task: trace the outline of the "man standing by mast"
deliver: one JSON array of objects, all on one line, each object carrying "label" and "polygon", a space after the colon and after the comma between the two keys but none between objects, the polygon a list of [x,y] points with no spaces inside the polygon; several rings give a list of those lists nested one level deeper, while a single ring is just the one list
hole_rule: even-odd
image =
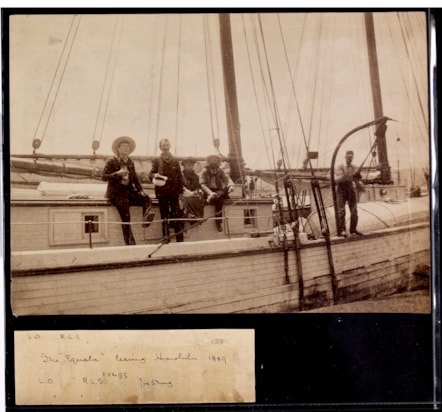
[{"label": "man standing by mast", "polygon": [[360,185],[361,174],[352,163],[354,154],[353,151],[346,151],[345,159],[346,161],[337,168],[336,172],[337,194],[338,218],[338,236],[347,237],[345,221],[345,205],[347,201],[350,211],[350,234],[359,235],[363,234],[357,230],[358,216],[357,208],[358,194],[355,186]]}]

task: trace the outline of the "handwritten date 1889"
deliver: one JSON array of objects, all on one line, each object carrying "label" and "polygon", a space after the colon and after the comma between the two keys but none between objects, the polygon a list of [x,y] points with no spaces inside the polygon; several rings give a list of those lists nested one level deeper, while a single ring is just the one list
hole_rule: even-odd
[{"label": "handwritten date 1889", "polygon": [[226,356],[222,356],[210,355],[208,357],[210,361],[223,363],[226,364],[227,364],[227,360]]}]

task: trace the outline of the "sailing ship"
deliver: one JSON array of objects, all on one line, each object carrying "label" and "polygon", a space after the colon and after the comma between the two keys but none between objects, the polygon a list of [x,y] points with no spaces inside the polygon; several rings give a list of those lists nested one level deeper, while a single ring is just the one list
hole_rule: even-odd
[{"label": "sailing ship", "polygon": [[[311,165],[317,154],[306,144],[306,160],[302,168],[292,170],[280,120],[275,121],[281,158],[271,171],[245,169],[241,145],[239,116],[230,15],[219,14],[219,21],[229,152],[223,159],[229,167],[234,189],[224,208],[222,233],[215,231],[213,206],[206,205],[204,220],[187,223],[184,243],[161,242],[161,220],[157,220],[147,229],[142,228],[141,208],[132,208],[132,225],[135,238],[144,240],[141,245],[124,247],[117,211],[104,198],[105,185],[100,181],[105,156],[96,154],[101,141],[93,140],[93,155],[44,155],[37,152],[44,140],[34,136],[32,155],[11,155],[11,291],[13,312],[17,315],[79,314],[190,313],[255,313],[300,312],[318,307],[388,295],[408,289],[415,273],[429,270],[431,249],[430,238],[429,197],[408,198],[405,186],[393,183],[385,136],[387,124],[394,121],[383,114],[376,54],[376,44],[372,13],[361,13],[365,21],[375,119],[354,128],[342,137],[334,150],[330,167],[319,169]],[[379,158],[373,176],[373,167],[360,167],[365,173],[365,190],[360,195],[358,210],[362,237],[343,238],[336,236],[335,217],[336,200],[333,168],[348,140],[365,130],[374,130],[375,138],[370,147],[370,153],[377,151]],[[270,197],[244,197],[244,177],[247,173],[276,185]],[[147,192],[153,196],[153,186],[147,177],[153,156],[134,156],[141,181]],[[205,158],[200,156],[197,161],[202,167]],[[214,139],[215,147],[219,153],[219,141]],[[29,190],[28,186],[37,184],[38,189]],[[159,215],[154,198],[154,208]]]}]

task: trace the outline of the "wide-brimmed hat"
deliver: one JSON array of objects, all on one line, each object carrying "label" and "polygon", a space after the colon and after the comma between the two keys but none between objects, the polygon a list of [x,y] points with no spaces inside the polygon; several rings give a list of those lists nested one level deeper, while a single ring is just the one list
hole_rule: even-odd
[{"label": "wide-brimmed hat", "polygon": [[192,157],[187,157],[187,158],[182,160],[181,163],[184,167],[187,163],[188,164],[194,165],[196,163],[196,159]]},{"label": "wide-brimmed hat", "polygon": [[209,155],[206,160],[207,164],[215,164],[219,166],[221,164],[221,160],[219,156],[217,155]]},{"label": "wide-brimmed hat", "polygon": [[114,140],[114,141],[112,145],[112,151],[117,155],[119,154],[118,150],[119,146],[123,143],[125,143],[129,144],[130,150],[129,154],[130,153],[131,153],[135,150],[136,144],[134,140],[130,137],[126,136],[121,136]]}]

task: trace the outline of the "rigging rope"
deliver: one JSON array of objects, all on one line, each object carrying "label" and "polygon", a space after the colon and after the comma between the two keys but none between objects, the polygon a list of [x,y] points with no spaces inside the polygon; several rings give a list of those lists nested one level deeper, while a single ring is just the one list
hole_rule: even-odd
[{"label": "rigging rope", "polygon": [[[219,139],[215,136],[219,136],[219,125],[217,104],[216,87],[215,87],[213,71],[214,71],[213,56],[212,46],[210,33],[208,21],[209,15],[204,15],[204,38],[205,48],[206,70],[206,76],[208,96],[209,110],[211,129],[212,138],[212,142],[217,151],[218,154],[221,155],[219,148]],[[215,128],[214,123],[216,123],[216,135],[214,129]]]},{"label": "rigging rope", "polygon": [[162,100],[163,81],[164,69],[164,62],[166,51],[167,36],[168,26],[168,16],[166,13],[165,17],[165,21],[163,38],[162,49],[161,65],[159,87],[159,92],[157,110],[156,122],[155,127],[155,141],[154,152],[156,156],[158,149],[158,140],[160,119]]},{"label": "rigging rope", "polygon": [[[151,89],[148,111],[148,124],[146,140],[147,140],[147,147],[149,147],[149,140],[153,133],[152,132],[153,123],[152,118],[154,90],[154,82],[155,64],[157,57],[157,42],[158,30],[154,29],[153,31],[154,35],[152,37],[152,41],[153,49],[151,69],[152,72],[150,76],[150,91]],[[153,151],[156,153],[157,142],[155,140]],[[155,27],[156,29],[157,20],[155,19]]]},{"label": "rigging rope", "polygon": [[[416,92],[418,99],[418,106],[420,110],[421,118],[423,121],[424,126],[428,135],[428,124],[426,121],[427,118],[423,107],[423,103],[421,98],[421,94],[419,92],[420,88],[417,83],[416,75],[413,69],[411,72],[414,88]],[[408,62],[411,60],[411,50],[409,50],[409,43],[411,46],[411,43],[408,31],[404,31],[404,23],[401,18],[399,14],[396,15],[398,19],[405,51]],[[405,81],[403,72],[401,69],[401,78],[405,86]],[[407,97],[411,100],[406,87],[404,87],[405,92],[407,93]],[[417,115],[413,112],[417,121]],[[396,49],[395,50],[395,55],[397,59]],[[391,28],[389,25],[390,32],[391,34]],[[412,59],[415,60],[419,61],[419,59]]]},{"label": "rigging rope", "polygon": [[[124,20],[124,16],[122,17],[117,17],[115,21],[114,29],[107,62],[105,76],[101,93],[100,98],[96,120],[94,128],[92,146],[94,156],[99,147],[102,139],[105,121],[108,110],[110,93],[111,91],[114,79],[118,55],[122,34]],[[97,126],[101,115],[101,122],[99,130]],[[103,100],[105,101],[104,106],[104,111],[102,114],[103,108]],[[119,32],[118,29],[118,24],[119,26]]]},{"label": "rigging rope", "polygon": [[[317,41],[315,43],[313,60],[312,64],[314,65],[313,78],[313,84],[310,112],[308,136],[306,151],[308,152],[311,144],[312,133],[312,129],[314,120],[314,115],[316,104],[316,96],[318,92],[319,64],[319,59],[321,39],[323,26],[323,13],[320,16],[320,23],[318,29]],[[320,129],[320,123],[319,125],[319,131]],[[321,116],[318,117],[321,119]]]},{"label": "rigging rope", "polygon": [[180,14],[178,17],[179,19],[178,40],[177,61],[178,59],[177,78],[177,87],[176,106],[176,110],[175,133],[175,148],[179,147],[178,146],[178,132],[179,114],[180,92],[180,87],[181,55],[181,36],[182,22],[182,18]]},{"label": "rigging rope", "polygon": [[269,164],[272,164],[273,160],[273,167],[276,171],[276,162],[274,154],[273,145],[270,143],[270,147],[272,154],[271,158],[269,155],[269,151],[268,144],[265,138],[263,117],[260,109],[260,105],[258,103],[258,97],[255,77],[253,73],[249,44],[245,27],[244,15],[242,13],[243,32],[247,54],[247,59],[249,66],[255,100],[257,104],[257,111],[260,124],[261,128],[261,131]]},{"label": "rigging rope", "polygon": [[[267,128],[269,132],[269,138],[273,156],[274,166],[275,172],[277,167],[276,162],[276,156],[274,155],[273,140],[271,136],[271,131],[276,129],[270,127],[269,110],[271,103],[271,99],[268,93],[268,89],[262,65],[263,58],[260,50],[257,29],[255,19],[252,22],[253,27],[254,41],[256,52],[257,53],[260,72],[261,78],[261,84],[263,92],[265,99],[265,106],[264,104],[265,109]],[[258,108],[260,104],[257,102]]]},{"label": "rigging rope", "polygon": [[[365,120],[367,111],[370,111],[370,117],[374,118],[374,109],[371,100],[371,95],[370,90],[371,86],[369,78],[368,68],[365,78],[365,85],[361,82],[357,82],[360,87],[357,94],[358,98],[358,105],[357,110],[358,118],[361,123]],[[361,50],[366,44],[366,39],[364,31],[360,29],[365,26],[364,15],[361,13],[358,20],[351,20],[354,33],[353,38],[356,39],[356,43],[359,43],[363,46],[360,46]],[[372,139],[374,133],[368,128],[363,130],[366,135],[373,155],[370,164],[374,164],[376,155],[373,151],[376,146],[376,139]],[[354,54],[353,53],[351,62],[355,73],[358,69],[355,60]],[[368,56],[368,52],[365,58],[367,68],[369,67]],[[368,159],[368,154],[367,156],[362,164]],[[361,87],[366,86],[365,89]],[[373,125],[373,132],[375,128]]]},{"label": "rigging rope", "polygon": [[[52,80],[51,85],[42,110],[34,135],[32,144],[34,151],[40,147],[44,139],[47,129],[60,88],[72,50],[74,42],[76,38],[81,19],[81,16],[75,15],[72,19],[64,45]],[[49,112],[40,138],[37,137],[42,121],[44,114],[48,109],[48,105],[50,105]],[[49,102],[50,96],[55,93],[50,104]],[[56,79],[58,75],[59,79]]]},{"label": "rigging rope", "polygon": [[[291,81],[291,85],[294,98],[296,105],[297,112],[303,138],[306,151],[308,151],[308,144],[304,127],[301,116],[300,109],[295,88],[294,79],[290,75]],[[282,35],[284,53],[287,66],[290,74],[290,67],[287,50],[286,44],[285,43],[284,38]],[[311,160],[309,158],[308,160],[309,166],[311,170],[313,177],[314,175],[313,168],[311,164]]]},{"label": "rigging rope", "polygon": [[258,17],[258,21],[260,30],[261,40],[262,41],[265,60],[269,82],[272,99],[272,112],[278,135],[278,139],[280,144],[281,155],[281,159],[283,163],[285,169],[290,168],[289,160],[287,156],[286,142],[282,132],[281,124],[275,91],[271,73],[268,55],[265,41],[262,23],[261,15],[259,13]]},{"label": "rigging rope", "polygon": [[[280,15],[278,13],[278,19],[279,29],[284,49],[286,53],[286,59],[288,67],[290,79],[294,83],[296,76],[295,72],[291,70],[287,52],[286,51],[285,40],[280,19]],[[301,48],[304,38],[307,17],[307,13],[303,18],[302,29],[301,34],[298,46],[298,53],[296,57],[296,62],[295,67],[296,69],[300,66],[299,61],[300,63]],[[289,134],[288,133],[290,114],[292,110],[293,103],[294,99],[296,102],[296,93],[290,94],[290,99],[289,104],[287,109],[285,135]],[[302,151],[298,150],[296,164],[299,164],[301,152]],[[302,128],[302,120],[298,111],[298,117]],[[294,87],[291,88],[294,90]]]},{"label": "rigging rope", "polygon": [[[332,116],[330,108],[333,107],[332,96],[333,96],[331,83],[326,83],[328,96],[323,99],[323,107],[320,112],[320,116],[325,118],[324,131],[323,135],[320,128],[318,132],[319,135],[318,140],[318,148],[321,148],[322,156],[322,166],[327,167],[328,155],[333,149],[329,150],[328,145],[331,140],[328,134],[330,129],[331,131],[333,125],[331,117]],[[336,23],[337,16],[333,13],[330,26],[332,32],[328,34],[329,38],[335,38],[337,24]],[[336,46],[334,41],[332,47],[327,49],[328,55],[326,61],[334,62],[333,58]],[[335,79],[335,64],[330,64],[331,69],[329,74],[331,79]],[[326,65],[324,65],[324,73],[325,69]]]}]

